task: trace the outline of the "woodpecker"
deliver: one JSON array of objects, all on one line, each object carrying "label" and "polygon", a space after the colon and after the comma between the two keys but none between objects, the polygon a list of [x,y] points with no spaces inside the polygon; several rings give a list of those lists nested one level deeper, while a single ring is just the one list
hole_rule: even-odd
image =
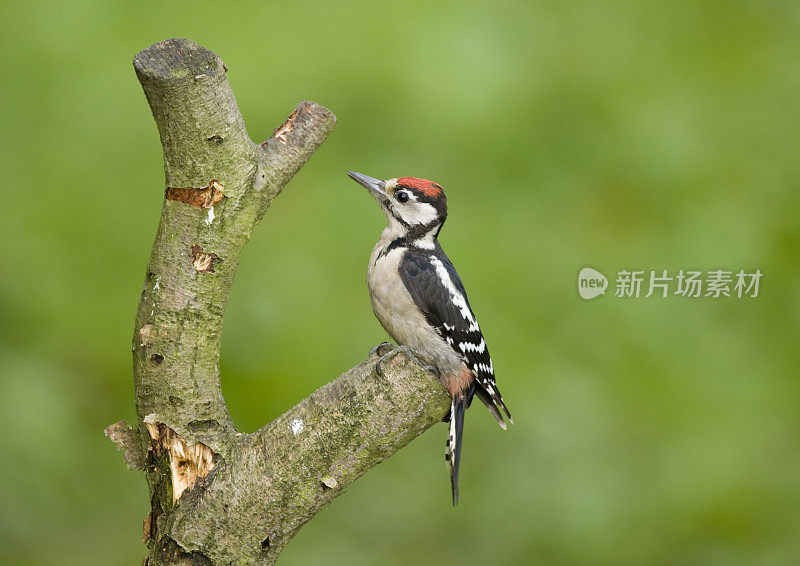
[{"label": "woodpecker", "polygon": [[446,198],[441,186],[429,180],[409,177],[381,180],[348,170],[349,176],[368,190],[376,199],[384,212],[388,222],[370,256],[367,277],[370,298],[374,313],[388,334],[400,345],[405,346],[421,359],[438,378],[452,399],[449,417],[450,428],[446,444],[445,459],[450,471],[453,505],[458,503],[458,484],[464,416],[475,394],[482,401],[504,430],[506,425],[501,409],[513,425],[513,421],[496,384],[492,363],[486,343],[470,305],[460,277],[439,243],[438,236],[447,216]]}]

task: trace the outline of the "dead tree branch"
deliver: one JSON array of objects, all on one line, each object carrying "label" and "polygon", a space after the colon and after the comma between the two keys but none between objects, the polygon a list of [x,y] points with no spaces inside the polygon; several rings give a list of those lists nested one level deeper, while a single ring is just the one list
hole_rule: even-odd
[{"label": "dead tree branch", "polygon": [[261,145],[250,141],[227,78],[227,69],[216,54],[186,39],[168,39],[153,45],[135,56],[134,65],[155,119],[163,147],[166,181],[164,205],[137,312],[133,346],[133,370],[138,426],[111,425],[106,433],[125,450],[125,462],[131,467],[144,469],[150,488],[151,512],[145,521],[145,540],[149,546],[148,564],[271,564],[302,525],[360,475],[398,450],[446,415],[449,399],[437,381],[399,350],[376,373],[374,356],[332,381],[254,434],[239,434],[228,413],[220,387],[219,360],[222,321],[241,250],[272,201],[330,133],[337,119],[330,111],[312,102],[301,102],[274,134]]}]

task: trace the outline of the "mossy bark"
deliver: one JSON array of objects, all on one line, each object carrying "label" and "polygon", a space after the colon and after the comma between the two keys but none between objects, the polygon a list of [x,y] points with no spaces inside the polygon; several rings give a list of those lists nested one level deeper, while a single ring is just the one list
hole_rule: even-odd
[{"label": "mossy bark", "polygon": [[[227,69],[216,54],[186,39],[169,39],[153,45],[136,56],[133,63],[153,113],[163,145],[166,181],[165,201],[138,308],[133,347],[135,399],[139,426],[131,432],[117,426],[112,437],[127,438],[125,447],[140,446],[145,459],[131,457],[130,462],[143,462],[150,489],[152,510],[145,523],[145,538],[149,545],[148,564],[272,564],[300,527],[355,479],[436,423],[447,413],[449,398],[435,379],[399,350],[382,365],[383,371],[376,374],[374,356],[339,377],[254,434],[239,434],[227,411],[220,387],[219,358],[222,319],[242,248],[274,198],[331,132],[337,119],[330,111],[312,102],[302,102],[266,142],[253,143],[247,133],[227,79]],[[204,454],[205,467],[183,492],[174,485],[169,468],[191,463],[194,454]],[[138,432],[141,443],[130,440]]]}]

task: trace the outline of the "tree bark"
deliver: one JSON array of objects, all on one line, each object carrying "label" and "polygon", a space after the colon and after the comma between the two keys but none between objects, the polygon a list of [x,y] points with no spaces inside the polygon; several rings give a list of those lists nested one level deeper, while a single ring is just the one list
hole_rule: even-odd
[{"label": "tree bark", "polygon": [[222,320],[241,250],[272,201],[330,133],[337,119],[329,110],[304,100],[270,138],[258,145],[249,138],[229,84],[226,67],[216,54],[186,39],[166,39],[137,54],[133,65],[151,108],[163,146],[166,182],[165,201],[137,312],[133,345],[133,365],[137,426],[111,425],[106,433],[126,451],[125,461],[130,467],[143,469],[150,487],[151,512],[143,524],[149,564],[271,564],[304,523],[360,475],[397,451],[447,414],[449,399],[440,384],[401,349],[396,349],[376,371],[377,356],[370,357],[253,434],[239,434],[228,412],[220,387],[219,358]]}]

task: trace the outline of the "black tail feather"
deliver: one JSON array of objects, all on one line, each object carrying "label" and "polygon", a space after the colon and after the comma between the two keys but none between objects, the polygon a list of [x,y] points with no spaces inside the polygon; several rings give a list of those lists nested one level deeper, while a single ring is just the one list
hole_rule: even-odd
[{"label": "black tail feather", "polygon": [[506,430],[507,426],[503,417],[498,408],[493,401],[489,393],[479,387],[476,391],[476,395],[479,399],[487,408],[497,421],[500,427]]},{"label": "black tail feather", "polygon": [[447,458],[450,469],[452,492],[453,505],[455,506],[458,502],[459,494],[459,477],[460,461],[462,442],[464,418],[467,402],[463,395],[459,395],[452,400],[451,411],[450,434],[448,438],[447,454]]}]

